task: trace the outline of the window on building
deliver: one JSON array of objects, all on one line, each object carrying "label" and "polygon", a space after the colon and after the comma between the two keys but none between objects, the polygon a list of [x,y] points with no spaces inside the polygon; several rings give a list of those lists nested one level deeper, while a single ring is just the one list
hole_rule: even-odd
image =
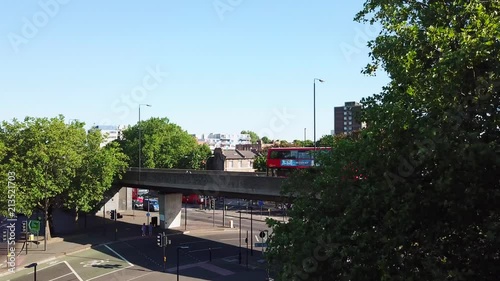
[{"label": "window on building", "polygon": [[344,127],[344,131],[348,130],[347,129],[347,127]]},{"label": "window on building", "polygon": [[349,116],[349,120],[352,120],[352,118],[353,117]]},{"label": "window on building", "polygon": [[352,121],[349,121],[349,125],[352,125]]},{"label": "window on building", "polygon": [[344,117],[344,120],[347,120],[347,117]]},{"label": "window on building", "polygon": [[344,115],[347,115],[347,113],[348,112],[344,111]]},{"label": "window on building", "polygon": [[344,125],[347,125],[347,122],[344,122]]},{"label": "window on building", "polygon": [[347,128],[350,130],[352,130],[352,127],[350,126]]}]

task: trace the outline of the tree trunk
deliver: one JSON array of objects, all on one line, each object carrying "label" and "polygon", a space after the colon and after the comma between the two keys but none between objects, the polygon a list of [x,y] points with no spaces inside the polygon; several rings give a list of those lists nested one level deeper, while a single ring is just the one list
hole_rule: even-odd
[{"label": "tree trunk", "polygon": [[49,214],[49,201],[47,198],[45,201],[44,212],[45,218],[44,216],[45,222],[45,236],[47,240],[51,239],[51,232],[50,228],[52,224],[50,223],[51,219],[51,214]]},{"label": "tree trunk", "polygon": [[76,208],[74,224],[74,228],[75,232],[79,230],[79,212],[78,208]]}]

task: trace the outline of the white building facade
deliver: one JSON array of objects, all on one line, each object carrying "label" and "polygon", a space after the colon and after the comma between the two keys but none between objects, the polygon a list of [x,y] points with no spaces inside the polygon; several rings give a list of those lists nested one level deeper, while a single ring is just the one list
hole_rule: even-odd
[{"label": "white building facade", "polygon": [[216,148],[221,148],[224,150],[232,150],[236,149],[236,145],[247,144],[251,144],[251,139],[249,134],[237,134],[215,133],[211,133],[206,136],[206,138],[203,134],[199,141],[208,145],[212,151]]},{"label": "white building facade", "polygon": [[102,143],[101,142],[101,147],[102,147],[113,141],[118,139],[122,139],[123,135],[123,130],[127,129],[128,127],[129,126],[121,125],[96,125],[98,126],[93,126],[92,129],[97,129],[101,131],[101,133],[104,137],[104,139]]}]

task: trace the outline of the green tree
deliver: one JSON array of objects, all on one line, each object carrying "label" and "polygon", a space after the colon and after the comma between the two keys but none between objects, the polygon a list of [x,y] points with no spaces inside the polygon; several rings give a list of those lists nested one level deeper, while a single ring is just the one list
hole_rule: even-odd
[{"label": "green tree", "polygon": [[265,137],[261,137],[263,138],[261,139],[264,144],[270,144],[272,143],[272,139],[271,141],[267,136],[263,136]]},{"label": "green tree", "polygon": [[262,172],[266,171],[267,165],[267,152],[263,152],[262,154],[256,156],[253,163],[253,168],[258,172]]},{"label": "green tree", "polygon": [[177,168],[188,169],[193,169],[200,170],[205,169],[206,164],[206,160],[212,155],[212,153],[209,146],[205,144],[204,144],[196,146],[190,154],[185,156],[179,163]]},{"label": "green tree", "polygon": [[373,61],[363,72],[372,75],[382,66],[392,80],[381,93],[364,99],[361,120],[367,122],[367,128],[355,134],[333,137],[332,152],[318,169],[292,176],[284,190],[286,194],[296,196],[289,224],[270,221],[274,228],[267,257],[280,268],[279,280],[439,280],[496,280],[499,272],[500,240],[500,207],[497,203],[500,198],[498,177],[499,121],[500,110],[498,92],[500,84],[500,1],[436,1],[368,0],[356,20],[381,24],[381,34],[369,44]]},{"label": "green tree", "polygon": [[179,126],[170,122],[167,118],[151,118],[129,128],[123,132],[124,138],[121,142],[121,146],[130,159],[130,166],[138,167],[139,125],[141,130],[141,148],[142,152],[141,157],[141,167],[150,168],[199,168],[204,158],[205,160],[208,151],[206,147],[199,147],[196,139],[185,131]]},{"label": "green tree", "polygon": [[244,130],[240,132],[242,133],[240,134],[249,134],[250,136],[251,142],[252,144],[256,144],[259,139],[260,139],[258,135],[254,132],[249,130]]},{"label": "green tree", "polygon": [[101,148],[103,137],[98,129],[93,129],[88,132],[84,145],[80,148],[80,152],[83,157],[83,160],[72,182],[71,188],[64,198],[64,206],[69,209],[74,210],[76,214],[75,221],[77,224],[79,212],[89,213],[99,207],[99,203],[103,200],[104,193],[111,187],[114,180],[122,174],[127,166],[128,158],[122,151],[117,142],[112,142]]},{"label": "green tree", "polygon": [[[52,225],[51,212],[52,208],[63,207],[80,210],[87,210],[97,203],[94,199],[102,195],[103,190],[108,189],[111,185],[111,179],[117,174],[117,170],[95,170],[84,173],[82,166],[87,164],[86,158],[101,151],[98,146],[91,151],[86,148],[86,133],[82,123],[77,123],[70,125],[65,124],[63,115],[55,118],[40,118],[26,117],[23,122],[14,119],[12,123],[3,122],[0,132],[0,138],[5,148],[0,164],[0,169],[3,174],[15,173],[15,181],[11,185],[15,186],[15,200],[16,206],[15,213],[22,214],[29,216],[36,210],[41,210],[45,213],[47,236],[51,236],[50,230]],[[86,178],[96,176],[95,186],[80,186],[74,183],[86,183],[75,181],[77,177]],[[2,189],[7,194],[5,188],[9,186],[7,176],[0,179]],[[113,162],[114,157],[120,158],[120,154],[114,150],[111,156],[105,160]],[[6,210],[1,210],[2,214],[7,215]],[[89,196],[86,198],[79,198],[82,196]]]},{"label": "green tree", "polygon": [[[331,147],[333,145],[334,137],[335,136],[329,135],[323,135],[317,142],[317,147]],[[312,146],[314,146],[313,144]]]}]

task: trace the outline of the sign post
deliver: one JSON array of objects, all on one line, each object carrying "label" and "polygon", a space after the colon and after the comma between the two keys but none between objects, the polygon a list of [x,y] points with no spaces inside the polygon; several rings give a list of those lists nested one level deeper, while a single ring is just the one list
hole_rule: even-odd
[{"label": "sign post", "polygon": [[258,204],[260,207],[260,215],[262,218],[263,206],[264,204],[262,200],[260,200],[259,199]]}]

